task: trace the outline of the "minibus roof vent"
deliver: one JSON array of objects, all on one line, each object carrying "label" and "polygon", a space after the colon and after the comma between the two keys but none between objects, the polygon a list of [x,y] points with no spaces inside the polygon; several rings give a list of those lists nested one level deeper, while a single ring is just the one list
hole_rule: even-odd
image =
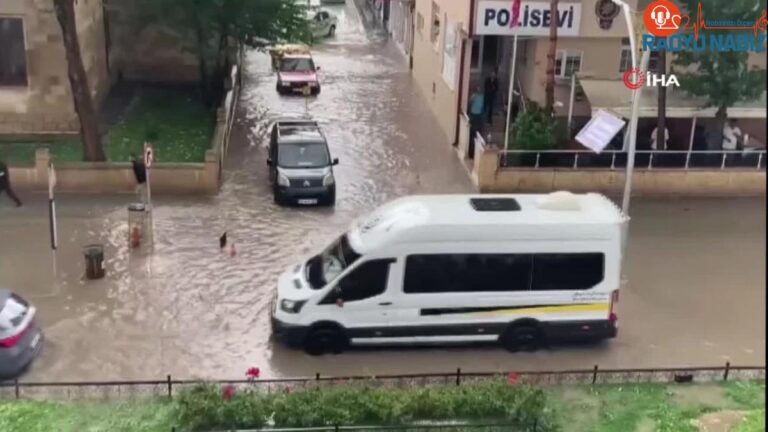
[{"label": "minibus roof vent", "polygon": [[477,211],[489,212],[492,211],[520,211],[521,208],[518,202],[513,198],[471,198],[470,203],[473,209]]},{"label": "minibus roof vent", "polygon": [[542,210],[563,211],[577,211],[581,209],[578,196],[566,191],[557,191],[549,194],[541,198],[538,203],[538,208]]}]

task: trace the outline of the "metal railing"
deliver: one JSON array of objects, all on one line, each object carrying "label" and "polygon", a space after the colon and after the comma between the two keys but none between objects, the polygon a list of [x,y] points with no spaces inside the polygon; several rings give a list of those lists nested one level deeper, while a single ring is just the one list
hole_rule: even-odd
[{"label": "metal railing", "polygon": [[[762,170],[766,169],[766,150],[717,151],[637,150],[635,161],[635,167],[639,169],[718,169],[722,170],[734,168]],[[615,170],[625,168],[627,160],[627,151],[607,150],[599,154],[586,150],[500,150],[499,164],[501,168],[568,168],[577,169],[598,168]]]},{"label": "metal railing", "polygon": [[[313,377],[296,378],[244,380],[179,380],[167,375],[165,380],[73,382],[28,382],[20,381],[0,382],[0,400],[28,398],[35,399],[89,400],[130,399],[149,397],[171,397],[180,391],[201,384],[209,383],[233,386],[237,388],[256,388],[267,393],[274,392],[297,391],[325,386],[360,385],[390,388],[410,388],[428,385],[456,385],[508,378],[509,372],[466,372],[459,369],[451,373],[416,374],[404,375],[328,377],[317,374]],[[548,386],[580,384],[657,383],[672,383],[681,379],[703,382],[765,379],[765,366],[733,366],[727,363],[723,366],[711,367],[658,368],[634,369],[601,369],[596,365],[590,369],[554,371],[514,371],[516,382],[540,386]]]},{"label": "metal railing", "polygon": [[294,428],[285,428],[241,430],[235,432],[345,432],[454,432],[511,432],[527,430],[531,430],[531,428],[524,429],[515,424],[500,424],[421,424],[390,426],[337,426]]}]

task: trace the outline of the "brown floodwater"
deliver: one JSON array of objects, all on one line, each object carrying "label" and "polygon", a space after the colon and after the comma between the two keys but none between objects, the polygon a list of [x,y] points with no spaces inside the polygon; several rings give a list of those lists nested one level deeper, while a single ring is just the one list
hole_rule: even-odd
[{"label": "brown floodwater", "polygon": [[[687,200],[635,200],[627,266],[628,283],[621,295],[619,338],[606,343],[584,346],[557,346],[537,353],[511,354],[495,348],[368,349],[317,359],[270,342],[268,306],[278,274],[300,255],[322,246],[344,230],[352,219],[395,197],[416,193],[459,193],[473,190],[467,174],[423,102],[407,68],[407,59],[385,40],[366,31],[353,5],[335,8],[341,22],[338,36],[315,50],[316,61],[322,68],[322,94],[305,105],[304,99],[277,96],[268,57],[255,51],[247,55],[243,89],[221,194],[208,198],[154,196],[154,249],[137,252],[128,249],[126,209],[133,196],[57,196],[60,248],[54,256],[49,249],[46,196],[26,195],[24,208],[16,209],[0,195],[0,286],[13,289],[36,304],[47,339],[45,349],[25,380],[55,380],[158,379],[168,374],[181,378],[241,378],[248,367],[259,366],[265,377],[310,375],[383,374],[468,370],[544,369],[606,367],[630,367],[732,364],[765,365],[765,199]],[[333,155],[342,161],[337,168],[338,202],[334,209],[284,209],[273,205],[266,172],[265,133],[271,120],[284,115],[303,114],[307,111],[323,125]],[[83,245],[99,243],[105,246],[107,275],[102,281],[84,281]],[[226,231],[238,254],[232,257],[218,249],[218,237]]]}]

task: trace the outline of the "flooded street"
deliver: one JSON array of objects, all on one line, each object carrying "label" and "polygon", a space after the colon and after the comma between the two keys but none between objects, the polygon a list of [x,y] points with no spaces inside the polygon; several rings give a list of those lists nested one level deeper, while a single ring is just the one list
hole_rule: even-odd
[{"label": "flooded street", "polygon": [[[266,377],[282,376],[413,373],[430,371],[589,368],[595,363],[605,367],[633,367],[732,364],[765,365],[765,200],[735,200],[633,201],[628,267],[629,286],[622,292],[619,338],[601,345],[554,348],[536,353],[512,354],[497,348],[468,348],[353,351],[342,355],[316,358],[276,345],[269,340],[269,304],[278,274],[307,252],[322,247],[347,228],[352,219],[395,197],[417,193],[459,193],[473,190],[467,175],[423,102],[409,74],[406,59],[385,40],[366,31],[352,2],[333,8],[341,20],[337,36],[314,50],[315,60],[321,67],[322,94],[306,103],[302,97],[278,97],[268,56],[255,52],[247,54],[242,95],[221,194],[208,198],[154,197],[154,251],[132,252],[127,247],[127,206],[134,197],[61,195],[57,198],[60,248],[54,257],[49,248],[46,196],[22,196],[26,205],[17,211],[0,196],[0,286],[15,290],[35,304],[48,341],[42,354],[25,379],[38,381],[139,379],[182,378],[242,378],[247,367],[258,366]],[[266,132],[272,119],[306,113],[318,120],[327,136],[332,156],[341,159],[335,171],[339,197],[335,209],[284,209],[273,205],[266,169]],[[93,242],[105,245],[107,278],[85,282],[82,247]],[[233,258],[219,249],[218,238],[225,231],[238,252]]]}]

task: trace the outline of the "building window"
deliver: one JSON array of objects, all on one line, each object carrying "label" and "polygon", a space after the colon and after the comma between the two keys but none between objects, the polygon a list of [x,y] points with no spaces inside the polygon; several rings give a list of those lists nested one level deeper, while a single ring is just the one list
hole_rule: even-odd
[{"label": "building window", "polygon": [[23,23],[22,18],[0,17],[0,55],[0,86],[27,86],[27,75]]},{"label": "building window", "polygon": [[[619,72],[624,73],[632,67],[631,49],[630,47],[629,38],[623,38],[621,51]],[[655,71],[658,66],[659,55],[658,51],[651,51],[649,58],[648,69],[650,71]],[[640,59],[638,56],[638,63]]]},{"label": "building window", "polygon": [[564,50],[558,50],[555,65],[555,75],[564,78],[568,78],[577,73],[580,72],[583,52],[577,51],[568,52]]},{"label": "building window", "polygon": [[430,40],[437,49],[438,45],[440,31],[440,8],[434,1],[432,4],[431,23],[430,36]]},{"label": "building window", "polygon": [[421,13],[417,13],[417,30],[420,36],[423,37],[423,32],[425,23],[424,18],[424,17]]},{"label": "building window", "polygon": [[629,42],[629,38],[622,38],[622,44],[620,58],[620,63],[619,72],[624,73],[632,67],[631,58],[631,50]]}]

